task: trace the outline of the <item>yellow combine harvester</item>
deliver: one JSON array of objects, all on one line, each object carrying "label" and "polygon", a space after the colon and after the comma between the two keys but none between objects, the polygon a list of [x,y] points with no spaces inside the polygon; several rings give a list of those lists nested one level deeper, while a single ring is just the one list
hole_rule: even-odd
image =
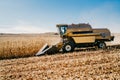
[{"label": "yellow combine harvester", "polygon": [[43,48],[35,55],[38,55],[45,54],[45,53],[50,51],[54,52],[58,52],[58,51],[62,50],[62,52],[70,52],[75,51],[73,50],[77,47],[81,48],[79,47],[93,47],[93,46],[103,49],[107,48],[106,47],[106,46],[105,42],[108,41],[112,41],[114,40],[114,36],[111,36],[111,34],[109,30],[105,28],[98,29],[94,29],[90,26],[92,25],[82,23],[80,24],[73,24],[69,25],[65,24],[58,24],[56,27],[58,28],[61,39],[61,40],[58,44],[50,46],[47,45],[47,44],[43,46]]}]

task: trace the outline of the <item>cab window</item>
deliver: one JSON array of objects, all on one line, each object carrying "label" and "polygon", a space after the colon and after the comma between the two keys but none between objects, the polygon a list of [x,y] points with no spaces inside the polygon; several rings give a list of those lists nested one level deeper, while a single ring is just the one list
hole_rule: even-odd
[{"label": "cab window", "polygon": [[61,27],[60,28],[60,34],[64,35],[66,33],[67,27],[63,26]]}]

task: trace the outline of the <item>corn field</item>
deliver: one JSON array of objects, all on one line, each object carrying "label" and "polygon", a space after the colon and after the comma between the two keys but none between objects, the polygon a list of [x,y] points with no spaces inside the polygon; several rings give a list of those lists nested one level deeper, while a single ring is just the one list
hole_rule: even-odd
[{"label": "corn field", "polygon": [[0,59],[9,58],[14,58],[23,57],[32,56],[36,54],[42,46],[46,43],[50,45],[55,44],[57,42],[59,42],[59,37],[57,38],[53,36],[54,37],[50,36],[52,37],[46,36],[38,36],[40,35],[34,36],[35,35],[31,36],[33,35],[29,36],[25,36],[23,35],[21,36],[0,36]]}]

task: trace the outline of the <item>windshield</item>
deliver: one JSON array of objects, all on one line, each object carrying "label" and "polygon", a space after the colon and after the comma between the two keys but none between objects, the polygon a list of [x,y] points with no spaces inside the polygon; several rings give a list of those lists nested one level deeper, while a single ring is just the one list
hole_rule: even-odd
[{"label": "windshield", "polygon": [[60,35],[64,35],[66,33],[67,27],[65,26],[61,26],[60,28],[59,26]]}]

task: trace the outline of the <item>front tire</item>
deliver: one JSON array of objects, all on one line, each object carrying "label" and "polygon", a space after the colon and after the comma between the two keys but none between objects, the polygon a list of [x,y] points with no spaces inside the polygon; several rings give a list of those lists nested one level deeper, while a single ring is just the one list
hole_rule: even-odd
[{"label": "front tire", "polygon": [[65,52],[73,52],[75,47],[73,43],[67,42],[69,43],[65,43],[62,49],[64,53]]}]

